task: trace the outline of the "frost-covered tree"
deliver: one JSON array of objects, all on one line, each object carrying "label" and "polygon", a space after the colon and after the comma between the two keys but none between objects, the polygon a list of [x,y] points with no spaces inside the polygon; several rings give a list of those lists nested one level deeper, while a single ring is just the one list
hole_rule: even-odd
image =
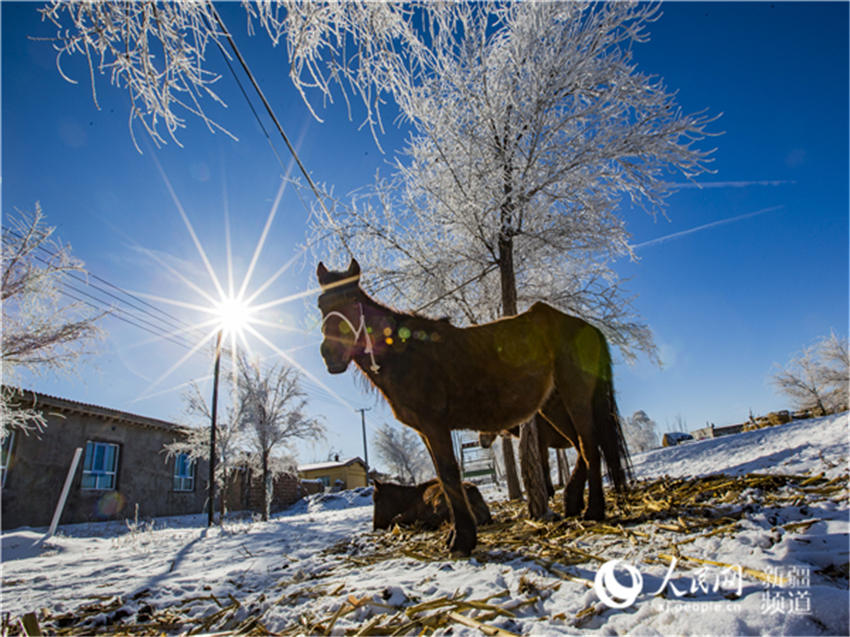
[{"label": "frost-covered tree", "polygon": [[[657,17],[657,6],[634,3],[438,3],[408,14],[388,7],[383,49],[372,42],[373,55],[331,56],[331,43],[341,44],[330,25],[352,23],[363,9],[342,7],[311,10],[300,5],[299,18],[311,27],[312,54],[359,89],[370,87],[390,94],[413,132],[396,159],[394,175],[357,196],[349,206],[340,201],[330,213],[318,212],[316,235],[333,228],[335,236],[319,245],[323,253],[332,248],[342,258],[356,254],[374,289],[399,306],[417,307],[439,298],[430,310],[469,325],[517,312],[542,299],[598,324],[626,356],[653,349],[650,332],[636,320],[609,264],[613,259],[630,254],[624,222],[619,213],[625,201],[655,212],[669,193],[672,172],[691,177],[703,171],[707,153],[695,148],[694,141],[703,137],[708,119],[701,114],[685,115],[661,80],[638,71],[631,57],[631,46],[646,39],[646,25]],[[329,78],[315,83],[325,91],[333,74],[314,63],[309,76]],[[402,56],[381,55],[389,50],[401,51]]]},{"label": "frost-covered tree", "polygon": [[272,463],[273,451],[290,450],[295,440],[316,440],[324,437],[324,427],[322,423],[306,414],[307,399],[301,385],[301,375],[295,368],[276,365],[264,370],[257,364],[247,362],[244,358],[240,358],[238,366],[238,382],[239,402],[241,406],[240,418],[248,443],[258,460],[264,488],[263,520],[269,519],[273,479],[276,471],[285,470],[292,462]]},{"label": "frost-covered tree", "polygon": [[46,225],[40,205],[36,203],[34,212],[14,211],[5,215],[2,233],[2,254],[0,260],[0,294],[2,298],[2,351],[0,355],[4,384],[0,401],[0,438],[4,438],[12,428],[24,431],[40,430],[47,424],[39,409],[21,407],[15,386],[23,369],[35,374],[50,372],[72,373],[79,357],[90,352],[91,345],[103,334],[96,322],[106,314],[64,295],[63,287],[71,276],[85,277],[83,262],[73,257],[70,246],[54,236],[56,228]]},{"label": "frost-covered tree", "polygon": [[656,423],[642,410],[638,410],[629,418],[624,421],[624,434],[629,450],[633,452],[639,452],[651,450],[660,446],[658,435],[656,429]]},{"label": "frost-covered tree", "polygon": [[420,437],[412,430],[406,427],[399,428],[383,422],[377,429],[373,437],[373,444],[379,457],[390,472],[397,475],[405,482],[409,484],[417,483],[433,476],[434,470],[428,453]]},{"label": "frost-covered tree", "polygon": [[[231,392],[231,401],[224,414],[217,413],[216,424],[216,445],[215,480],[219,496],[220,518],[223,522],[226,511],[226,492],[234,477],[236,470],[243,462],[244,434],[241,416],[241,405],[235,392]],[[211,414],[207,394],[203,393],[198,383],[192,383],[183,394],[184,412],[192,421],[192,426],[186,428],[186,437],[167,444],[165,448],[167,458],[172,458],[179,454],[185,454],[193,461],[208,460],[210,453],[210,432]]]},{"label": "frost-covered tree", "polygon": [[[695,148],[710,119],[701,114],[685,115],[661,80],[638,71],[632,59],[631,46],[646,39],[646,26],[657,17],[657,6],[637,3],[440,3],[414,12],[409,21],[423,26],[399,32],[419,39],[402,47],[408,58],[365,60],[361,52],[354,63],[340,53],[330,67],[358,87],[373,86],[390,93],[414,132],[395,162],[395,173],[347,205],[340,202],[330,211],[319,209],[314,227],[316,239],[332,229],[335,235],[319,244],[321,252],[335,252],[343,260],[352,252],[364,267],[366,285],[396,305],[417,308],[437,300],[430,309],[467,324],[518,313],[541,299],[597,325],[628,359],[637,351],[655,352],[650,331],[637,320],[610,264],[631,251],[621,211],[625,202],[655,213],[669,193],[672,173],[691,177],[704,171],[708,153]],[[523,427],[530,441],[521,445],[524,471],[539,466],[531,427]],[[529,498],[531,513],[545,508],[545,497]],[[316,34],[324,23],[308,16]],[[543,484],[529,473],[525,483]],[[316,45],[315,55],[330,50]]]},{"label": "frost-covered tree", "polygon": [[850,363],[848,355],[848,340],[831,332],[828,337],[823,337],[794,356],[786,365],[775,372],[770,379],[773,385],[790,399],[796,409],[810,410],[820,415],[837,412],[848,408],[848,389],[850,381]]}]

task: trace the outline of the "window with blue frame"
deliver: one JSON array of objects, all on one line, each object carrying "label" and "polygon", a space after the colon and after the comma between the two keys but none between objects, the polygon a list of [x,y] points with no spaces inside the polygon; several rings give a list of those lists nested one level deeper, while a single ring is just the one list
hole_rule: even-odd
[{"label": "window with blue frame", "polygon": [[178,453],[175,458],[175,463],[173,481],[173,487],[174,491],[194,491],[194,478],[195,462],[186,453]]},{"label": "window with blue frame", "polygon": [[87,490],[113,490],[116,486],[116,482],[118,463],[119,447],[115,444],[101,442],[87,441],[83,469],[81,488]]}]

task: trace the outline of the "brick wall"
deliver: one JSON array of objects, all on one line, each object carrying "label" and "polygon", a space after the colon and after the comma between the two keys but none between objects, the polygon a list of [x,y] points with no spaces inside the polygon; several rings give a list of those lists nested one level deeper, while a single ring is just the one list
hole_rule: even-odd
[{"label": "brick wall", "polygon": [[[246,468],[238,470],[227,490],[226,499],[227,508],[231,511],[249,510],[250,511],[261,512],[263,508],[263,486],[262,475]],[[280,474],[274,479],[271,507],[272,512],[283,510],[308,493],[296,476],[289,474]]]}]

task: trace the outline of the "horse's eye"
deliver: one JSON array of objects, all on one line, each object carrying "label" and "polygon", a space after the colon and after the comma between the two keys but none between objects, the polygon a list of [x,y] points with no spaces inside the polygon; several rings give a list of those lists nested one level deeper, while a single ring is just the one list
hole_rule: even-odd
[{"label": "horse's eye", "polygon": [[339,326],[339,330],[341,334],[347,334],[351,332],[351,329],[347,323],[348,322],[342,321]]}]

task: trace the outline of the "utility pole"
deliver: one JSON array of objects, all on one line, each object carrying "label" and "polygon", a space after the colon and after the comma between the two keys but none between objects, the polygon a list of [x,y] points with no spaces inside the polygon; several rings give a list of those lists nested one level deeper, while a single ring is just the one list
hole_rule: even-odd
[{"label": "utility pole", "polygon": [[364,455],[364,460],[366,465],[367,481],[367,486],[369,482],[369,469],[368,454],[366,433],[365,424],[365,411],[371,410],[371,408],[361,408],[355,410],[360,412],[361,416],[362,430],[363,441]]},{"label": "utility pole", "polygon": [[210,444],[209,467],[209,477],[208,498],[209,502],[208,519],[208,527],[212,527],[214,520],[215,474],[216,446],[216,427],[218,392],[218,385],[220,365],[221,350],[222,330],[220,329],[217,335],[215,354],[212,403],[211,410]]}]

